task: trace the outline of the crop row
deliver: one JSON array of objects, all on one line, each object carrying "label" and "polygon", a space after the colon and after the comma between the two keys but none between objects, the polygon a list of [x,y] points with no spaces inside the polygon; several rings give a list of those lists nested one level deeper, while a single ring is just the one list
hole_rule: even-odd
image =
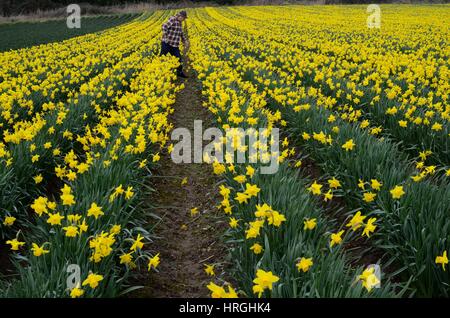
[{"label": "crop row", "polygon": [[[381,139],[357,121],[348,121],[336,112],[328,94],[317,93],[316,86],[307,84],[305,78],[299,83],[294,80],[295,72],[279,65],[289,64],[292,59],[283,57],[279,50],[280,44],[274,40],[274,23],[270,25],[271,31],[264,32],[267,22],[257,24],[258,28],[244,20],[241,24],[227,21],[228,12],[208,8],[208,16],[203,18],[205,27],[203,35],[209,39],[205,55],[214,57],[227,67],[233,70],[233,78],[241,78],[244,86],[253,85],[260,96],[267,96],[268,104],[266,108],[272,112],[269,116],[279,118],[281,126],[287,126],[285,130],[290,133],[290,140],[297,145],[320,166],[323,175],[321,179],[338,180],[338,191],[321,191],[326,187],[319,179],[308,184],[310,190],[327,201],[334,196],[343,198],[349,210],[363,212],[364,219],[376,221],[376,245],[394,259],[402,276],[402,281],[407,282],[412,278],[414,290],[418,295],[446,295],[449,276],[435,261],[447,248],[448,236],[448,201],[450,188],[445,177],[434,177],[436,166],[422,166],[418,172],[395,142],[397,136],[385,135]],[[228,114],[220,112],[212,105],[223,104],[224,96],[218,95],[220,101],[213,99],[208,102],[209,109],[219,115],[220,121],[229,120],[234,124],[233,119],[240,115],[233,106]],[[423,162],[430,155],[423,151]],[[201,72],[210,73],[210,69],[201,68]],[[421,132],[426,139],[434,136]],[[286,43],[285,52],[292,46]],[[312,73],[304,77],[311,79]],[[435,141],[441,146],[446,143]],[[200,78],[207,75],[200,74]]]}]

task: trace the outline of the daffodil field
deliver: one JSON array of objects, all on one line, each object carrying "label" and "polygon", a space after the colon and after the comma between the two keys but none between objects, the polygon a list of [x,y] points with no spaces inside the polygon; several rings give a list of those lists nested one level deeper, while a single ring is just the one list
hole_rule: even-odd
[{"label": "daffodil field", "polygon": [[[103,33],[84,36],[57,43],[2,54],[1,88],[3,141],[1,145],[1,205],[3,217],[1,233],[13,251],[29,250],[14,261],[20,277],[4,288],[5,295],[19,297],[116,296],[122,291],[128,272],[157,254],[150,255],[151,251],[141,251],[143,240],[150,240],[143,226],[145,219],[139,205],[139,197],[145,188],[144,182],[150,166],[158,160],[158,152],[166,144],[171,126],[167,120],[179,86],[174,85],[175,75],[171,71],[178,63],[173,57],[158,57],[160,25],[168,16],[168,12],[159,12],[144,20],[139,20]],[[68,264],[77,264],[82,270],[83,284],[67,290],[66,281]],[[37,55],[43,57],[38,60],[30,58]]]},{"label": "daffodil field", "polygon": [[[253,126],[281,127],[286,135],[280,155],[281,169],[274,175],[259,175],[255,167],[216,164],[215,172],[226,176],[227,184],[220,189],[222,209],[231,217],[229,235],[236,244],[231,251],[236,262],[234,275],[248,295],[283,297],[393,297],[406,295],[427,296],[448,296],[450,279],[447,268],[450,206],[448,128],[449,109],[448,28],[449,7],[385,7],[381,30],[366,29],[363,7],[313,7],[302,7],[206,9],[194,12],[190,34],[193,39],[192,60],[204,87],[205,104],[223,126]],[[379,262],[383,284],[374,290],[371,270],[354,264],[367,265],[361,250],[351,251],[351,245],[364,245],[372,263]],[[313,177],[302,171],[302,158],[313,162],[319,175]],[[332,204],[333,200],[339,200],[341,207]]]},{"label": "daffodil field", "polygon": [[[218,182],[217,208],[228,225],[223,237],[231,264],[227,270],[232,284],[214,276],[205,288],[214,297],[450,297],[450,278],[447,253],[450,248],[450,190],[449,105],[450,5],[382,5],[381,29],[368,29],[366,6],[278,6],[212,7],[189,9],[186,25],[190,41],[189,62],[201,87],[202,102],[220,129],[238,128],[249,129],[263,128],[268,135],[276,127],[281,133],[279,153],[269,153],[267,145],[255,144],[262,157],[275,157],[280,166],[276,174],[261,174],[261,163],[233,163],[233,154],[226,154],[225,162],[204,156]],[[159,55],[161,25],[174,11],[156,11],[114,28],[55,43],[0,53],[0,220],[0,236],[9,248],[17,276],[0,280],[0,297],[116,297],[134,289],[130,277],[142,269],[158,276],[159,244],[153,241],[145,198],[149,193],[147,177],[158,173],[159,158],[173,149],[171,115],[178,110],[172,106],[185,86],[175,76],[178,59]],[[67,288],[67,267],[76,263],[81,269],[81,284]],[[247,150],[236,132],[236,147]]]}]

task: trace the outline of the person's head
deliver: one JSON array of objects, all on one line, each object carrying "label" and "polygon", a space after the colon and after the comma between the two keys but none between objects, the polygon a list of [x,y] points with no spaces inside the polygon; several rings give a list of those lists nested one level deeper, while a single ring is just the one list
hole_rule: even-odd
[{"label": "person's head", "polygon": [[176,15],[178,20],[182,22],[183,21],[187,18],[187,14],[186,11],[183,10],[181,11]]}]

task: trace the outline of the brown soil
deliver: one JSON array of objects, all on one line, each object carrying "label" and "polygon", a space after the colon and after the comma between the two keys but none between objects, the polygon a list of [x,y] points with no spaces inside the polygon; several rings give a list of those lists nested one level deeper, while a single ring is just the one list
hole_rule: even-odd
[{"label": "brown soil", "polygon": [[[224,276],[224,248],[220,239],[225,227],[225,221],[215,207],[217,203],[215,185],[216,181],[212,175],[212,169],[205,164],[175,164],[167,154],[161,158],[161,166],[158,172],[161,177],[153,178],[152,186],[157,190],[152,195],[151,200],[156,200],[154,213],[161,217],[161,221],[154,230],[158,238],[154,242],[152,248],[160,252],[161,263],[158,267],[158,272],[152,271],[144,289],[139,290],[133,297],[169,297],[173,298],[184,297],[193,298],[210,296],[206,285],[215,278],[206,275],[204,269],[206,264],[215,264],[215,272],[218,277]],[[211,122],[208,111],[202,107],[200,87],[193,74],[189,74],[189,79],[180,79],[186,87],[179,92],[174,106],[175,110],[171,119],[174,124],[174,128],[181,127],[188,128],[193,137],[194,120],[203,120],[203,129],[208,128]],[[190,211],[194,207],[198,208],[199,213],[192,218]],[[181,182],[184,177],[188,178],[188,183],[182,186]]]},{"label": "brown soil", "polygon": [[11,256],[9,248],[9,245],[6,245],[6,241],[0,240],[0,277],[5,278],[12,274],[14,268],[10,258]]}]

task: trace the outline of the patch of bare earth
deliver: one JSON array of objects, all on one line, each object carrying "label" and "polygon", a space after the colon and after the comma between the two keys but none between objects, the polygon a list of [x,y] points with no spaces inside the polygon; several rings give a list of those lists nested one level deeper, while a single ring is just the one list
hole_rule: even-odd
[{"label": "patch of bare earth", "polygon": [[[215,264],[216,275],[224,276],[223,270],[225,253],[221,238],[225,228],[225,221],[216,208],[217,200],[215,188],[217,180],[213,177],[210,168],[205,164],[176,164],[171,160],[170,155],[166,154],[160,160],[162,166],[158,169],[157,178],[153,178],[152,187],[156,189],[149,199],[155,207],[154,211],[161,219],[154,231],[157,237],[151,248],[160,252],[161,263],[158,267],[158,272],[151,271],[147,282],[140,282],[146,287],[134,293],[132,297],[169,297],[173,298],[184,297],[192,298],[209,296],[209,292],[206,286],[212,279],[205,274],[205,264]],[[188,74],[190,78],[178,80],[184,82],[185,88],[178,93],[171,120],[174,124],[174,128],[184,127],[189,129],[193,137],[194,120],[202,120],[204,129],[208,128],[210,121],[209,112],[202,107],[200,87],[193,74]],[[198,208],[198,214],[191,216],[191,208]],[[187,177],[187,184],[181,185],[182,179]]]},{"label": "patch of bare earth", "polygon": [[5,241],[1,240],[0,241],[0,276],[2,279],[6,279],[8,277],[13,274],[13,268],[14,268],[10,258],[11,254],[10,255],[10,250],[8,249],[9,245],[7,245]]}]

